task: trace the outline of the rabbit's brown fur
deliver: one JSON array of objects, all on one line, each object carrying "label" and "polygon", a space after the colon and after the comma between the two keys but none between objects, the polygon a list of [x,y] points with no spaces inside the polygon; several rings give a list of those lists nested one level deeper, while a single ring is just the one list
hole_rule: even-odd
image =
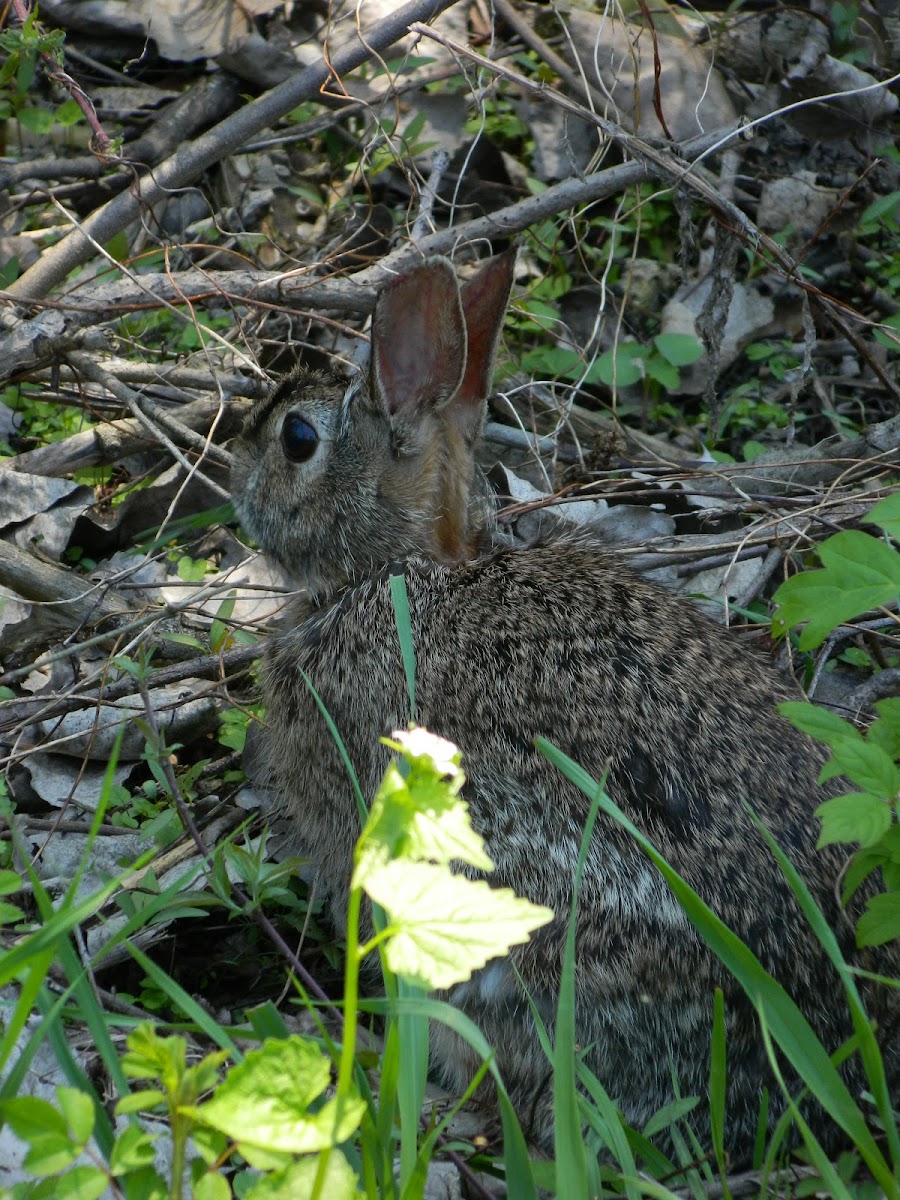
[{"label": "rabbit's brown fur", "polygon": [[[490,879],[555,910],[557,920],[449,994],[491,1041],[519,1113],[540,1141],[553,1141],[549,1074],[513,964],[549,1027],[553,1024],[567,911],[589,802],[533,749],[533,737],[543,734],[599,779],[609,762],[608,792],[676,868],[794,996],[830,1050],[850,1034],[840,986],[744,806],[748,800],[798,867],[853,962],[897,972],[897,952],[863,956],[854,950],[852,923],[835,902],[842,852],[815,849],[820,749],[773,711],[789,693],[769,666],[688,603],[651,584],[587,542],[554,537],[526,551],[488,544],[472,454],[511,278],[510,259],[495,260],[459,298],[448,263],[431,259],[382,295],[373,324],[373,376],[350,391],[336,377],[296,372],[254,410],[234,448],[234,493],[247,529],[310,589],[267,651],[263,691],[268,710],[267,755],[274,784],[295,820],[299,841],[314,855],[338,924],[344,917],[358,817],[347,773],[299,670],[307,672],[342,736],[367,798],[372,799],[389,757],[377,738],[409,722],[409,703],[389,584],[392,571],[405,576],[416,655],[416,720],[462,747],[471,814],[497,867]],[[694,930],[653,866],[618,824],[599,816],[581,889],[577,941],[577,1036],[590,1065],[631,1122],[639,1126],[673,1097],[673,1066],[682,1095],[706,1092],[713,989],[722,986],[728,1003],[729,1146],[739,1161],[750,1153],[762,1086],[774,1087],[751,1006]],[[478,1066],[469,1047],[441,1026],[433,1032],[434,1060],[450,1084],[462,1089]],[[279,436],[286,413],[300,413],[322,438],[309,462],[289,462]],[[896,1001],[872,991],[867,996],[874,1017],[896,1027]],[[465,367],[428,348],[440,322]],[[895,1084],[900,1075],[895,1035],[883,1039]]]}]

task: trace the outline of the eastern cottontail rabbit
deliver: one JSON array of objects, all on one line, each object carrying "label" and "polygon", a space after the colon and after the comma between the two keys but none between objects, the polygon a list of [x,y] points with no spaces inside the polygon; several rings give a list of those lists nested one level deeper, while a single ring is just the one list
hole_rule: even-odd
[{"label": "eastern cottontail rabbit", "polygon": [[[532,748],[535,734],[548,738],[599,779],[608,762],[608,793],[793,995],[832,1051],[849,1035],[842,990],[743,804],[749,801],[804,876],[849,956],[858,962],[851,925],[835,900],[842,855],[833,848],[816,852],[819,748],[773,711],[788,692],[771,669],[689,603],[646,581],[594,546],[552,534],[527,551],[492,543],[474,453],[514,269],[509,254],[494,260],[461,289],[446,259],[430,259],[384,288],[375,307],[370,374],[349,385],[334,375],[296,370],[252,410],[233,448],[233,497],[244,527],[308,588],[266,650],[267,763],[303,845],[314,855],[337,921],[342,923],[359,820],[347,774],[299,668],[308,674],[336,724],[369,799],[388,762],[378,737],[408,723],[410,713],[389,585],[391,571],[405,575],[416,655],[416,720],[462,747],[471,815],[497,867],[490,880],[555,910],[559,918],[449,995],[485,1032],[525,1125],[545,1144],[553,1142],[549,1073],[514,966],[548,1027],[553,1026],[565,925],[588,801]],[[620,827],[599,816],[580,897],[577,943],[577,1037],[592,1068],[632,1123],[639,1126],[673,1096],[673,1072],[682,1095],[703,1094],[708,1086],[712,991],[721,986],[727,1003],[729,1094],[728,1146],[739,1161],[750,1153],[763,1085],[775,1088],[751,1005],[692,927],[655,868]],[[435,1060],[449,1085],[465,1087],[477,1065],[471,1050],[445,1028],[434,1031]],[[868,996],[879,1020],[896,1023],[896,1002]],[[887,950],[874,964],[896,972],[899,956]]]}]

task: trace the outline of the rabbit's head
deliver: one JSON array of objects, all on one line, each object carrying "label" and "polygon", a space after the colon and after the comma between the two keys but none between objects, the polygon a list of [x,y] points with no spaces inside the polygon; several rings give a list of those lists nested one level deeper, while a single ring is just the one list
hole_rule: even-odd
[{"label": "rabbit's head", "polygon": [[474,448],[482,429],[495,355],[513,277],[513,250],[489,262],[461,289],[449,260],[434,257],[393,280],[379,295],[373,315],[369,371],[348,383],[336,375],[299,368],[283,378],[271,396],[255,404],[233,446],[232,489],[236,510],[245,529],[315,596],[326,596],[395,559],[417,552],[444,564],[466,559],[477,534]]}]

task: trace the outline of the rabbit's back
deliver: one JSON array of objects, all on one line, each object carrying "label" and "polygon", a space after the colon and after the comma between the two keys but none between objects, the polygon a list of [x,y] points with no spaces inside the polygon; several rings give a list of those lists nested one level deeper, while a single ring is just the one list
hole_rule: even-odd
[{"label": "rabbit's back", "polygon": [[[610,763],[608,790],[678,868],[698,878],[708,896],[727,856],[733,867],[760,844],[744,806],[751,803],[788,851],[816,864],[813,807],[822,752],[773,710],[789,694],[770,666],[691,606],[636,575],[593,547],[563,542],[523,551],[502,549],[452,569],[414,560],[394,567],[405,575],[416,660],[416,721],[461,744],[476,822],[511,853],[531,858],[535,837],[562,879],[571,872],[590,803],[535,751],[532,739],[545,736],[598,779]],[[326,728],[297,668],[307,672],[346,742],[366,796],[371,796],[388,758],[377,737],[407,723],[411,716],[387,569],[281,635],[270,650],[267,683],[273,740],[319,739]],[[630,850],[633,841],[605,817],[602,836]],[[321,817],[296,800],[297,820],[314,835]],[[287,762],[286,795],[298,756],[272,751],[273,766]],[[322,746],[308,761],[309,780],[320,778]],[[732,881],[733,889],[756,885],[743,868]],[[350,794],[343,766],[337,779],[340,794]],[[495,853],[500,872],[508,865]]]},{"label": "rabbit's back", "polygon": [[[525,551],[503,549],[452,569],[414,560],[391,568],[405,576],[416,657],[415,719],[462,746],[472,817],[497,867],[490,880],[554,909],[558,918],[510,956],[546,1023],[552,1026],[573,874],[590,802],[533,748],[533,737],[545,736],[599,780],[609,763],[607,792],[795,998],[831,1050],[849,1035],[840,985],[746,809],[749,803],[800,871],[852,960],[853,928],[836,901],[841,852],[815,849],[820,749],[774,711],[789,694],[771,667],[684,601],[653,585],[590,546],[561,542]],[[686,1094],[705,1089],[713,989],[724,988],[728,1009],[733,1149],[746,1153],[763,1080],[771,1082],[750,1003],[695,931],[656,870],[614,820],[599,815],[579,897],[577,1031],[581,1044],[594,1046],[587,1061],[636,1124],[672,1098],[672,1065]],[[411,716],[387,570],[275,640],[266,675],[273,773],[303,842],[314,851],[338,921],[343,920],[358,818],[349,778],[297,667],[303,667],[334,720],[370,800],[388,760],[378,738]],[[491,1040],[520,1112],[533,1110],[535,1131],[546,1137],[551,1122],[544,1060],[511,965],[499,961],[450,994]],[[436,1056],[451,1083],[463,1088],[478,1065],[465,1045],[445,1030],[435,1031]]]}]

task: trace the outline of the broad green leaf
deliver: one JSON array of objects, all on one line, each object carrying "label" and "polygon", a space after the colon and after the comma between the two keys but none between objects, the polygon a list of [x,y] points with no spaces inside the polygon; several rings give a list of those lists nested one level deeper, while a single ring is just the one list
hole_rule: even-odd
[{"label": "broad green leaf", "polygon": [[900,540],[900,491],[895,491],[875,504],[871,511],[861,520],[880,527],[894,539]]},{"label": "broad green leaf", "polygon": [[356,1097],[344,1103],[338,1129],[334,1127],[336,1116],[335,1101],[330,1101],[314,1114],[308,1112],[309,1107],[327,1087],[331,1077],[331,1062],[315,1043],[299,1037],[269,1039],[258,1049],[249,1052],[243,1062],[232,1068],[209,1102],[186,1110],[201,1122],[219,1130],[240,1143],[276,1152],[305,1153],[315,1152],[351,1136],[362,1117],[365,1105]]},{"label": "broad green leaf", "polygon": [[162,1090],[150,1088],[137,1090],[121,1098],[115,1106],[115,1115],[128,1115],[138,1112],[151,1110],[165,1103],[166,1095]]},{"label": "broad green leaf", "polygon": [[680,381],[679,371],[676,367],[660,358],[650,358],[646,364],[646,375],[658,382],[662,387],[673,391],[678,388]]},{"label": "broad green leaf", "polygon": [[205,1164],[199,1164],[204,1168],[193,1184],[193,1200],[232,1200],[232,1190],[227,1180],[217,1171],[211,1171],[205,1168]]},{"label": "broad green leaf", "polygon": [[17,118],[19,122],[25,129],[34,134],[44,134],[50,131],[54,123],[54,114],[45,109],[33,108],[23,108],[18,111]]},{"label": "broad green leaf", "polygon": [[873,946],[882,945],[900,937],[900,891],[877,894],[870,899],[866,910],[859,919],[857,926],[857,938],[860,946]]},{"label": "broad green leaf", "polygon": [[892,314],[873,329],[873,336],[877,342],[895,353],[900,352],[900,312]]},{"label": "broad green leaf", "polygon": [[703,353],[703,347],[697,338],[693,335],[680,333],[665,333],[655,336],[653,341],[660,354],[673,366],[688,366],[699,360]]},{"label": "broad green leaf", "polygon": [[858,842],[864,847],[871,846],[881,838],[891,825],[891,809],[884,799],[870,793],[850,793],[826,801],[817,808],[815,813],[822,819],[822,831],[817,844],[819,848],[835,843]]},{"label": "broad green leaf", "polygon": [[595,363],[592,374],[596,374],[597,379],[608,386],[626,387],[638,383],[644,376],[643,360],[648,357],[648,349],[635,342],[624,342],[606,351]]},{"label": "broad green leaf", "polygon": [[208,562],[204,559],[195,560],[187,556],[181,556],[178,561],[176,569],[179,578],[187,582],[199,582],[203,580],[208,570]]},{"label": "broad green leaf", "polygon": [[523,357],[523,368],[542,377],[549,378],[557,377],[574,380],[580,378],[585,368],[584,360],[576,351],[558,347],[553,348],[542,348],[526,353]]},{"label": "broad green leaf", "polygon": [[366,887],[370,873],[392,858],[432,861],[447,864],[454,860],[463,861],[480,870],[493,870],[493,863],[485,852],[483,839],[472,828],[466,805],[458,796],[465,777],[459,765],[460,753],[456,745],[420,729],[396,732],[385,744],[401,752],[409,768],[405,778],[395,762],[388,767],[374,802],[359,843],[352,885]]},{"label": "broad green leaf", "polygon": [[219,1160],[223,1161],[227,1156],[229,1141],[226,1135],[217,1130],[197,1124],[195,1124],[192,1133],[192,1140],[200,1158],[210,1167]]},{"label": "broad green leaf", "polygon": [[384,950],[392,971],[431,988],[446,988],[463,981],[492,958],[506,953],[512,945],[527,941],[531,931],[553,920],[553,912],[516,896],[510,889],[493,889],[484,881],[473,881],[431,864],[402,861],[387,863],[371,872],[365,891],[388,912],[390,935]]},{"label": "broad green leaf", "polygon": [[876,702],[874,706],[878,717],[867,732],[867,740],[871,743],[878,745],[893,759],[900,759],[900,697],[891,697]]},{"label": "broad green leaf", "polygon": [[884,749],[861,738],[857,741],[845,740],[832,747],[832,757],[840,772],[846,775],[860,789],[884,797],[894,797],[900,790],[900,770]]},{"label": "broad green leaf", "polygon": [[777,706],[779,712],[788,719],[795,728],[828,745],[832,746],[843,740],[862,741],[862,735],[852,723],[823,707],[806,701],[787,701]]},{"label": "broad green leaf", "polygon": [[10,870],[0,870],[0,895],[9,895],[14,894],[22,889],[23,883],[21,876],[17,872]]},{"label": "broad green leaf", "polygon": [[175,1094],[183,1077],[186,1061],[186,1039],[181,1036],[160,1036],[150,1022],[142,1022],[126,1038],[127,1052],[121,1057],[121,1065],[126,1077],[141,1079],[159,1079],[167,1091]]},{"label": "broad green leaf", "polygon": [[84,1145],[93,1133],[96,1115],[93,1103],[87,1094],[76,1088],[61,1086],[55,1090],[59,1106],[75,1139]]},{"label": "broad green leaf", "polygon": [[867,207],[860,218],[860,223],[876,223],[883,218],[896,215],[900,216],[900,190],[895,190],[880,196]]},{"label": "broad green leaf", "polygon": [[73,125],[79,121],[84,119],[84,113],[76,100],[70,98],[61,103],[55,110],[54,119],[60,126],[67,127]]},{"label": "broad green leaf", "polygon": [[22,1096],[3,1102],[0,1106],[0,1113],[19,1139],[27,1142],[51,1132],[66,1138],[68,1133],[65,1117],[48,1101],[32,1096]]},{"label": "broad green leaf", "polygon": [[75,1166],[64,1174],[52,1180],[53,1200],[97,1200],[107,1191],[109,1181],[104,1171],[94,1166],[84,1164]]},{"label": "broad green leaf", "polygon": [[875,537],[855,531],[845,531],[828,538],[818,549],[823,569],[801,573],[786,581],[777,591],[774,598],[780,609],[778,618],[790,627],[808,621],[799,641],[800,649],[812,649],[819,645],[834,628],[871,608],[892,602],[900,593],[900,554]]},{"label": "broad green leaf", "polygon": [[0,902],[0,925],[5,924],[12,924],[23,919],[25,913],[18,906],[10,904],[6,902]]},{"label": "broad green leaf", "polygon": [[[246,1192],[244,1200],[298,1200],[302,1197],[312,1196],[322,1157],[318,1155],[294,1163],[259,1180]],[[334,1149],[329,1155],[321,1182],[320,1196],[325,1200],[364,1200],[364,1194],[359,1188],[357,1177],[342,1153]]]},{"label": "broad green leaf", "polygon": [[55,1133],[45,1133],[31,1139],[30,1147],[23,1161],[24,1168],[40,1176],[51,1175],[61,1171],[72,1164],[82,1154],[82,1146],[72,1141],[68,1136]]},{"label": "broad green leaf", "polygon": [[143,1167],[152,1166],[154,1159],[153,1143],[156,1136],[148,1133],[135,1124],[127,1124],[115,1140],[109,1161],[110,1171],[115,1176]]}]

